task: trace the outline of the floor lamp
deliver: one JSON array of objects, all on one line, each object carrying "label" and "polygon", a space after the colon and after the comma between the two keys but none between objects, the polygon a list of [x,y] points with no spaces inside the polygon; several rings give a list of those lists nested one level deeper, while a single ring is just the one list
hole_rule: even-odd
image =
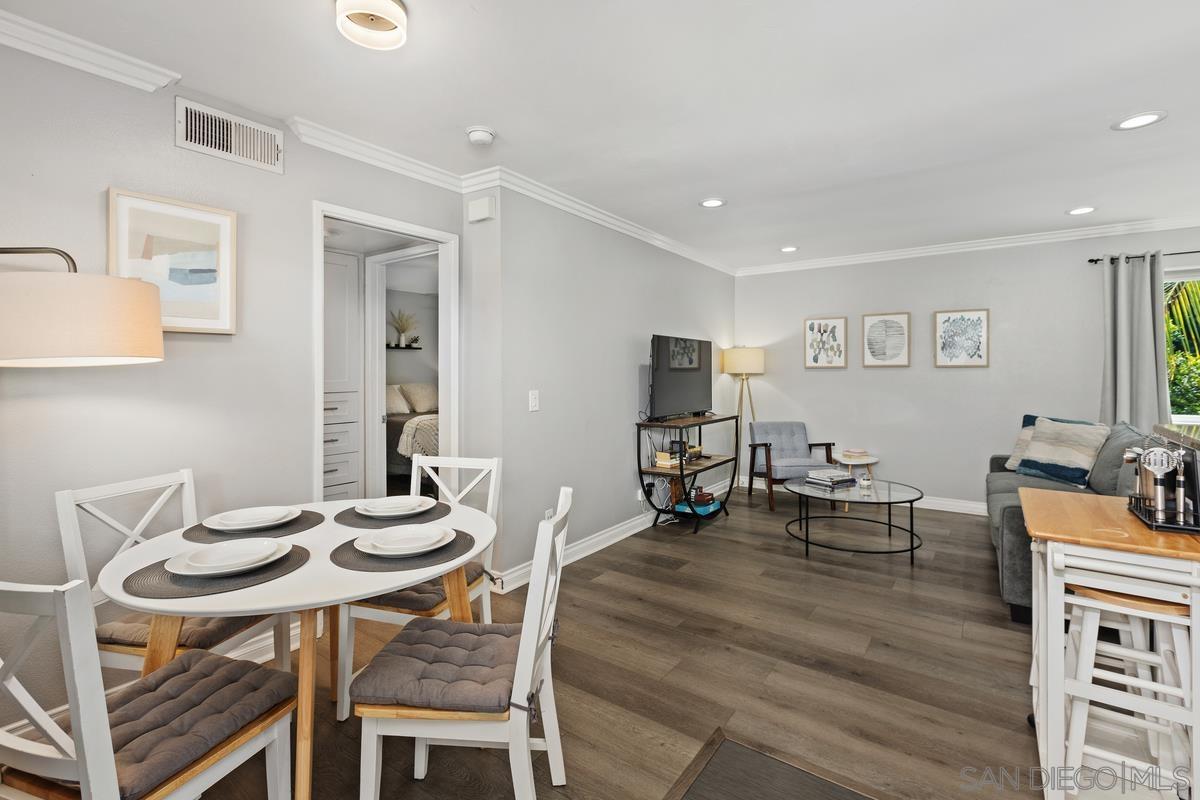
[{"label": "floor lamp", "polygon": [[156,363],[164,358],[159,291],[153,283],[101,274],[78,274],[74,259],[63,250],[47,247],[0,247],[0,254],[55,255],[66,261],[67,272],[23,271],[0,271],[0,367],[69,367]]},{"label": "floor lamp", "polygon": [[737,413],[740,418],[743,410],[743,398],[748,396],[752,420],[756,420],[756,416],[752,394],[749,383],[749,376],[764,374],[765,352],[762,348],[736,347],[722,351],[722,373],[736,375],[740,381]]}]

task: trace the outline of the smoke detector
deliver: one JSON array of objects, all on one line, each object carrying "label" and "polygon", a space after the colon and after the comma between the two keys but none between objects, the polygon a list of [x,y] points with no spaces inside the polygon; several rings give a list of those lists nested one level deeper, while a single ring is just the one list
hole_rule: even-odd
[{"label": "smoke detector", "polygon": [[497,133],[490,127],[479,125],[468,127],[466,132],[469,142],[474,145],[481,146],[488,146],[492,144]]}]

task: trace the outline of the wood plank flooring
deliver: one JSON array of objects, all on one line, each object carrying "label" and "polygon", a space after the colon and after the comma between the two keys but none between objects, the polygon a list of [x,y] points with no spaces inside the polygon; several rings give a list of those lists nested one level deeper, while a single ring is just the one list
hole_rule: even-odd
[{"label": "wood plank flooring", "polygon": [[[541,800],[660,800],[716,728],[767,753],[875,798],[951,798],[999,796],[999,791],[968,789],[959,774],[963,768],[1027,768],[1036,764],[1035,740],[1024,719],[1028,710],[1029,627],[1013,624],[998,593],[996,567],[985,518],[918,510],[917,527],[925,542],[912,568],[906,555],[853,555],[815,548],[805,561],[802,544],[783,534],[783,523],[795,515],[795,505],[784,501],[773,515],[760,495],[749,502],[739,492],[728,517],[706,526],[695,537],[676,524],[644,531],[566,568],[560,600],[561,636],[554,650],[554,668],[569,785],[553,788],[543,753],[534,757]],[[512,798],[506,751],[433,748],[428,779],[413,782],[411,741],[391,738],[385,743],[382,798]],[[357,719],[338,724],[323,691],[317,705],[315,798],[357,798],[359,740]],[[261,760],[253,760],[204,795],[212,800],[243,800],[266,797]],[[839,520],[812,525],[822,540],[877,548],[884,535],[878,526]],[[359,622],[357,667],[397,632],[389,626]],[[519,621],[524,592],[494,598],[496,621]],[[325,638],[321,640],[319,686],[327,686]]]}]

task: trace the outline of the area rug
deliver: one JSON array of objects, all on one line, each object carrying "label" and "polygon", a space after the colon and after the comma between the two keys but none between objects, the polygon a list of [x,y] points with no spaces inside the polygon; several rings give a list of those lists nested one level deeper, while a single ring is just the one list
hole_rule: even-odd
[{"label": "area rug", "polygon": [[663,800],[871,800],[866,796],[826,780],[739,742],[727,738],[719,727],[665,796]]}]

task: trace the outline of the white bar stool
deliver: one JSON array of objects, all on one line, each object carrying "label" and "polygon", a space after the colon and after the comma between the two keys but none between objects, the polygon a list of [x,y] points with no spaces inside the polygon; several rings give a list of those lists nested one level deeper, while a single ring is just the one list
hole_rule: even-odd
[{"label": "white bar stool", "polygon": [[[1079,771],[1085,755],[1100,761],[1144,771],[1156,766],[1167,781],[1177,766],[1189,766],[1193,731],[1187,728],[1195,694],[1191,690],[1190,609],[1186,605],[1068,583],[1067,603],[1071,610],[1067,640],[1065,693],[1067,705],[1066,768]],[[1087,741],[1089,718],[1145,737],[1151,760],[1115,752]],[[1103,627],[1118,631],[1119,645],[1099,640],[1099,630]]]}]

